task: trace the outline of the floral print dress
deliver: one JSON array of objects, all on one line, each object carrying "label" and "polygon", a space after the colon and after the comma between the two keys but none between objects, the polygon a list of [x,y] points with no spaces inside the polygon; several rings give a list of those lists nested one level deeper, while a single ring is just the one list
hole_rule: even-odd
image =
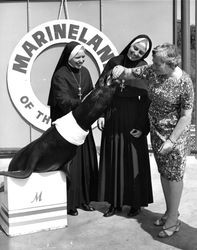
[{"label": "floral print dress", "polygon": [[181,115],[181,109],[187,110],[193,108],[194,96],[193,84],[191,79],[188,74],[182,71],[182,75],[178,79],[174,77],[158,76],[155,74],[151,65],[137,68],[132,71],[133,75],[138,78],[144,78],[148,80],[148,90],[149,96],[151,100],[151,104],[149,110],[151,142],[159,173],[165,178],[172,181],[174,180],[178,181],[182,180],[185,168],[186,162],[186,158],[189,148],[190,124],[185,128],[181,135],[177,140],[175,145],[173,149],[170,153],[163,155],[159,153],[159,149],[164,141],[168,139],[173,131]]}]

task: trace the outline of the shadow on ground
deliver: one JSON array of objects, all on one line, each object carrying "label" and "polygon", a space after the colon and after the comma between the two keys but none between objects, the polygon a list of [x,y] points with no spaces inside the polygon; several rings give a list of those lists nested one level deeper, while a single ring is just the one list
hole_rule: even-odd
[{"label": "shadow on ground", "polygon": [[189,250],[196,250],[197,248],[197,228],[192,227],[189,225],[180,220],[181,222],[181,226],[180,231],[176,233],[171,237],[170,237],[163,239],[157,237],[157,235],[161,229],[161,227],[157,227],[153,225],[153,222],[158,218],[162,216],[162,214],[152,212],[147,209],[143,209],[142,213],[138,216],[136,218],[142,229],[151,235],[154,240],[161,242],[170,246],[172,246],[180,249]]},{"label": "shadow on ground", "polygon": [[[153,222],[158,218],[162,216],[163,215],[159,213],[155,213],[151,211],[146,208],[142,208],[141,213],[137,216],[130,218],[127,217],[127,214],[129,210],[129,206],[124,206],[123,211],[116,214],[115,216],[125,217],[131,220],[136,220],[140,225],[141,229],[147,233],[151,236],[153,240],[160,242],[169,246],[173,246],[175,248],[186,250],[197,250],[197,228],[192,227],[183,221],[181,219],[181,227],[179,232],[175,233],[172,237],[167,237],[169,238],[162,239],[157,236],[159,232],[161,229],[161,227],[154,226]],[[104,213],[107,208],[108,208],[109,204],[100,202],[97,203],[93,203],[97,211]]]}]

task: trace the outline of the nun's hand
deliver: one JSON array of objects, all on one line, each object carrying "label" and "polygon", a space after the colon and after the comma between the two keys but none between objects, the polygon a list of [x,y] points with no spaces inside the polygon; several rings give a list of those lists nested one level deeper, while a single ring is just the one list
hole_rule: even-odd
[{"label": "nun's hand", "polygon": [[133,137],[138,138],[142,135],[142,132],[141,131],[136,129],[132,129],[130,132],[130,133]]},{"label": "nun's hand", "polygon": [[98,129],[102,131],[104,128],[105,122],[105,118],[104,117],[100,117],[97,121],[97,125]]},{"label": "nun's hand", "polygon": [[112,78],[115,79],[122,79],[121,76],[123,76],[125,69],[123,66],[119,65],[118,65],[114,67],[112,71]]}]

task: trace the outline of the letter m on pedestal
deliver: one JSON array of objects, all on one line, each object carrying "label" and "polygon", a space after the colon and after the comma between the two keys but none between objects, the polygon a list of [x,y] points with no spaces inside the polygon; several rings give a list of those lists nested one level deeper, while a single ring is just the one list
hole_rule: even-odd
[{"label": "letter m on pedestal", "polygon": [[30,202],[32,203],[37,202],[41,202],[42,200],[42,192],[38,193],[37,191],[32,201]]}]

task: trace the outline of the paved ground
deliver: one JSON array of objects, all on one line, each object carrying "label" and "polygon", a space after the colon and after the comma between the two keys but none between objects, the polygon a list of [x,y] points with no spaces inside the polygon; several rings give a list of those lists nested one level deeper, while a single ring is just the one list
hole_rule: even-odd
[{"label": "paved ground", "polygon": [[[0,250],[171,250],[175,249],[192,250],[197,250],[197,161],[193,156],[188,158],[188,163],[185,175],[185,179],[184,190],[181,203],[180,212],[180,219],[182,223],[180,231],[171,238],[161,240],[156,236],[160,229],[153,225],[153,221],[164,212],[164,205],[162,192],[155,162],[153,156],[150,156],[151,162],[152,179],[154,195],[154,203],[142,210],[141,214],[134,218],[130,219],[126,217],[129,207],[124,207],[123,212],[112,217],[106,218],[101,215],[109,204],[104,203],[93,203],[97,210],[93,212],[86,212],[79,209],[79,215],[75,217],[68,216],[68,227],[63,229],[42,232],[26,235],[14,237],[7,237],[4,232],[0,231]],[[0,164],[1,169],[6,167],[7,161],[1,159]]]}]

